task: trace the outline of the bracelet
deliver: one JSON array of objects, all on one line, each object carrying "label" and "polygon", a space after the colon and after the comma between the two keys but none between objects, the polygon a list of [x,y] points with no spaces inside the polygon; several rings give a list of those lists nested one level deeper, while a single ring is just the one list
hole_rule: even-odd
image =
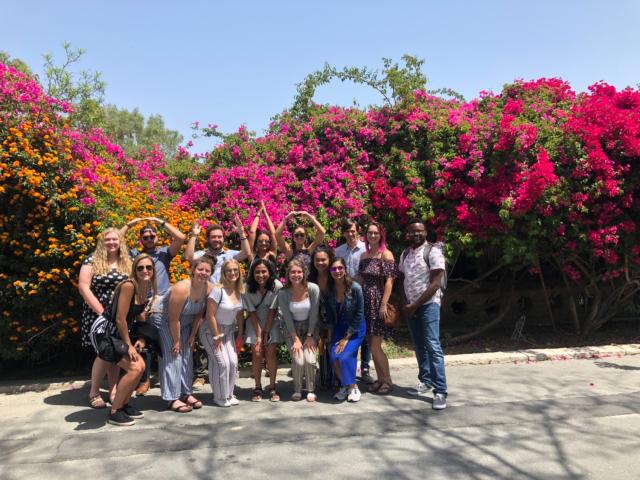
[{"label": "bracelet", "polygon": [[247,237],[245,236],[243,237],[239,237],[239,240],[242,241],[247,239]]},{"label": "bracelet", "polygon": [[214,341],[215,340],[218,340],[224,337],[224,333],[220,333],[219,335],[213,336]]}]

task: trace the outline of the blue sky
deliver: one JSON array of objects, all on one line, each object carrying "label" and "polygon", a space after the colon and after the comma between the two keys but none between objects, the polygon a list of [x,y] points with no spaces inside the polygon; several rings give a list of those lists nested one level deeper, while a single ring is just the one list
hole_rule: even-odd
[{"label": "blue sky", "polygon": [[[192,121],[218,124],[223,131],[235,131],[242,123],[261,134],[271,117],[293,103],[295,84],[327,62],[337,67],[354,66],[382,67],[382,56],[399,60],[405,52],[426,60],[424,68],[430,88],[451,87],[471,99],[482,90],[500,90],[503,84],[518,78],[563,77],[578,91],[601,79],[621,88],[640,83],[640,2],[634,0],[604,1],[579,0],[497,1],[335,1],[309,2],[301,1],[187,2],[165,1],[12,1],[0,10],[0,49],[27,62],[36,73],[42,70],[42,54],[49,51],[61,59],[64,40],[87,51],[80,68],[101,71],[107,84],[106,101],[128,109],[138,107],[144,115],[161,114],[169,128],[176,129],[188,138]],[[381,102],[377,94],[362,86],[334,82],[318,90],[315,101],[349,105],[354,98],[362,105]],[[207,142],[197,142],[197,150],[207,149]]]}]

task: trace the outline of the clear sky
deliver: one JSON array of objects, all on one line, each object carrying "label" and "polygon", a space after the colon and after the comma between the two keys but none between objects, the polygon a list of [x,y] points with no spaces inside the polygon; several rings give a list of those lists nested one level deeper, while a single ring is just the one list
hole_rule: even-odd
[{"label": "clear sky", "polygon": [[[159,113],[164,117],[167,127],[178,130],[189,139],[191,122],[214,123],[228,133],[243,124],[261,134],[272,116],[292,104],[296,83],[327,62],[337,67],[354,66],[382,67],[381,57],[397,59],[405,52],[426,60],[424,68],[430,88],[451,87],[471,99],[482,90],[500,90],[503,84],[518,78],[563,77],[579,92],[600,79],[622,88],[640,83],[640,0],[558,0],[380,1],[376,0],[270,1],[167,1],[15,0],[3,3],[0,12],[0,49],[28,63],[35,72],[42,72],[42,54],[49,51],[61,60],[64,40],[87,51],[80,68],[101,71],[107,84],[106,101],[130,109],[138,107],[144,115]],[[354,98],[362,105],[381,102],[379,96],[365,87],[335,82],[318,90],[315,101],[349,105]],[[198,150],[206,149],[206,143],[198,142]]]}]

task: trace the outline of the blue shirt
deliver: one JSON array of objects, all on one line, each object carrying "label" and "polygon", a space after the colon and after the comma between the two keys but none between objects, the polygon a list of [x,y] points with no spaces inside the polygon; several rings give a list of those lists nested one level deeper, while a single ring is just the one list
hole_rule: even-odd
[{"label": "blue shirt", "polygon": [[[228,249],[230,250],[224,250],[218,253],[216,257],[217,260],[214,269],[213,273],[210,278],[211,282],[215,284],[220,283],[221,273],[222,266],[225,261],[233,258],[240,253],[240,251],[234,250]],[[197,259],[201,257],[205,254],[206,250],[199,250],[194,253],[193,260]]]},{"label": "blue shirt", "polygon": [[169,271],[171,261],[173,257],[171,255],[169,251],[169,247],[157,247],[152,251],[139,252],[136,248],[130,251],[130,255],[134,258],[141,253],[145,253],[151,256],[154,262],[157,291],[158,295],[163,295],[167,293],[171,286]]},{"label": "blue shirt", "polygon": [[355,247],[351,248],[346,242],[335,249],[335,256],[344,259],[347,267],[347,272],[351,277],[355,279],[359,278],[358,269],[359,271],[359,264],[361,255],[365,252],[366,248],[365,243],[361,240],[359,240]]}]

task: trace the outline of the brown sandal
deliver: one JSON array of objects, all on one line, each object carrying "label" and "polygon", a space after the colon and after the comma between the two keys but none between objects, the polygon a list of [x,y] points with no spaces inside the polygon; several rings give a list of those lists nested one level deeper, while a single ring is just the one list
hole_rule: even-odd
[{"label": "brown sandal", "polygon": [[94,409],[103,409],[107,407],[106,403],[105,403],[100,394],[91,397],[89,397],[89,406]]},{"label": "brown sandal", "polygon": [[382,381],[378,380],[375,381],[375,382],[368,387],[368,391],[371,392],[376,392],[382,387],[383,383]]},{"label": "brown sandal", "polygon": [[258,402],[262,400],[262,389],[260,388],[255,388],[252,393],[251,401],[254,402]]},{"label": "brown sandal", "polygon": [[394,388],[392,384],[386,382],[382,382],[380,386],[376,391],[377,394],[382,395],[386,395],[390,394],[393,390]]},{"label": "brown sandal", "polygon": [[186,404],[193,409],[198,409],[202,408],[203,404],[202,402],[192,395],[184,395],[180,400],[184,403]]},{"label": "brown sandal", "polygon": [[182,400],[174,400],[169,403],[169,409],[173,411],[173,412],[182,413],[187,413],[192,411],[193,410],[192,406],[189,405],[184,403],[181,405],[176,405],[176,401],[177,402]]}]

